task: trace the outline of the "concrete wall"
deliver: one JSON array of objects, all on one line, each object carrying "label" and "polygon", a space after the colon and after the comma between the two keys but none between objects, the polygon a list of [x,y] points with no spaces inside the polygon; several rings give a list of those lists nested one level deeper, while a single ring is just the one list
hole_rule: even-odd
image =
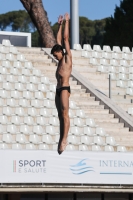
[{"label": "concrete wall", "polygon": [[5,39],[10,40],[11,44],[15,46],[26,47],[31,47],[31,33],[15,32],[0,31],[0,43],[2,43],[2,40]]}]

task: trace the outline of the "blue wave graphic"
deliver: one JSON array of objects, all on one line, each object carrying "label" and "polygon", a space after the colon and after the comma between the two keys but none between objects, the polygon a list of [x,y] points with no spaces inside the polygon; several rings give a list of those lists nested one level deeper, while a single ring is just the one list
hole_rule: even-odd
[{"label": "blue wave graphic", "polygon": [[88,171],[84,171],[79,173],[74,173],[72,174],[79,175],[89,172],[94,172],[94,170],[86,170]]},{"label": "blue wave graphic", "polygon": [[84,159],[82,160],[75,165],[71,165],[70,167],[70,171],[71,170],[73,174],[78,175],[79,175],[90,172],[95,172],[93,169],[93,167],[89,166],[86,164],[86,160],[87,160],[89,159]]},{"label": "blue wave graphic", "polygon": [[78,163],[75,165],[71,165],[71,167],[77,167],[81,166],[86,165],[86,163],[82,163],[86,160],[88,159],[84,159],[82,160]]},{"label": "blue wave graphic", "polygon": [[69,168],[73,171],[79,171],[89,169],[93,167],[86,167],[84,168],[79,169],[75,169]]}]

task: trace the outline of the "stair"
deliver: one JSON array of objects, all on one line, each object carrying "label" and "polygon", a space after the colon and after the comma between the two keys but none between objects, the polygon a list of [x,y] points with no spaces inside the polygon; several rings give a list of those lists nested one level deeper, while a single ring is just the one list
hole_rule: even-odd
[{"label": "stair", "polygon": [[[70,97],[70,100],[75,101],[77,106],[85,110],[86,116],[94,118],[95,121],[97,125],[104,128],[107,133],[114,137],[115,137],[117,143],[121,145],[125,145],[127,149],[127,150],[132,151],[133,149],[132,135],[133,133],[129,131],[129,127],[124,127],[124,123],[120,123],[118,118],[114,118],[114,114],[110,114],[110,110],[109,109],[105,109],[105,105],[100,105],[100,101],[96,101],[95,97],[91,96],[91,94],[86,92],[86,89],[82,89],[82,85],[77,85],[77,81],[75,81],[71,76],[70,80],[71,90],[72,88],[72,93]],[[93,68],[93,66],[89,66],[89,68],[87,68],[89,64],[89,59],[81,58],[81,52],[78,52],[72,51],[73,57],[73,63],[74,63],[73,67],[80,73],[96,86],[96,87],[107,95],[108,95],[108,83],[107,74],[102,74],[98,72],[96,72],[96,68]],[[18,51],[22,53],[26,58],[28,60],[32,62],[34,67],[41,70],[43,74],[44,74],[49,78],[52,83],[56,84],[55,74],[56,68],[56,63],[52,62],[52,58],[49,58],[49,56],[45,54],[46,53],[39,48],[28,48],[18,47]],[[130,99],[127,99],[123,100],[123,96],[125,95],[124,90],[125,89],[119,89],[121,90],[119,91],[124,93],[119,96],[118,104],[125,110],[130,106]],[[116,93],[118,92],[118,88],[116,88],[115,84],[116,86],[115,80],[112,84],[113,88],[112,90],[113,90],[114,101],[117,102],[117,97]],[[50,52],[50,49],[47,50]]]}]

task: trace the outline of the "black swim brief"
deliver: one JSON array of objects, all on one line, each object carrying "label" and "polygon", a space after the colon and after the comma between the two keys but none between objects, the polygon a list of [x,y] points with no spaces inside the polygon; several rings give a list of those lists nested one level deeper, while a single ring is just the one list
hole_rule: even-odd
[{"label": "black swim brief", "polygon": [[63,90],[67,90],[70,94],[71,92],[70,86],[67,86],[59,88],[56,89],[56,93],[59,97],[62,91]]}]

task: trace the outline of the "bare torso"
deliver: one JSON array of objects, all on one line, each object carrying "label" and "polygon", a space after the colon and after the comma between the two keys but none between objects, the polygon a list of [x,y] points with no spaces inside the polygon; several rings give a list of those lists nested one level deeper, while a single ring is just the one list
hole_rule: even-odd
[{"label": "bare torso", "polygon": [[[72,69],[72,65],[71,62],[69,63],[70,62],[66,63],[65,61],[66,57],[69,57],[67,55],[63,57],[63,58],[59,63],[56,71],[57,87],[57,88],[66,87],[64,86],[69,86],[69,80],[71,73]],[[66,58],[68,59],[70,58]]]}]

